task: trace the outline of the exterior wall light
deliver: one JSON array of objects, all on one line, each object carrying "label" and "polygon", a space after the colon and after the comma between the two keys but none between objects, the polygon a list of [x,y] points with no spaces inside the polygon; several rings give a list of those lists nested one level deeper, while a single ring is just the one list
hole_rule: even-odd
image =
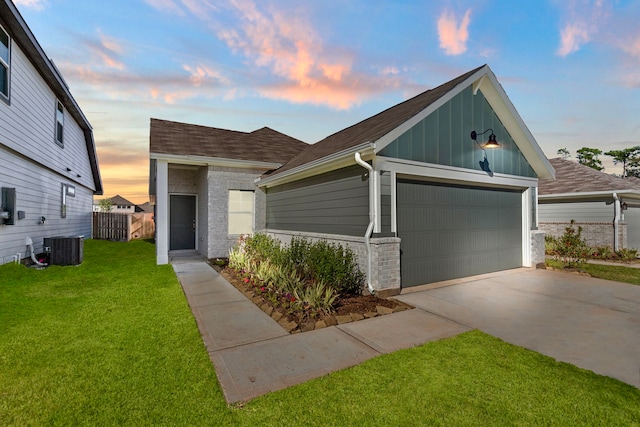
[{"label": "exterior wall light", "polygon": [[[477,133],[475,130],[471,132],[471,139],[482,149],[488,149],[499,148],[500,144],[497,142],[495,134],[493,133],[493,129],[490,128],[481,133]],[[478,136],[486,133],[491,132],[489,136],[488,140],[484,145],[480,145],[477,140]]]}]

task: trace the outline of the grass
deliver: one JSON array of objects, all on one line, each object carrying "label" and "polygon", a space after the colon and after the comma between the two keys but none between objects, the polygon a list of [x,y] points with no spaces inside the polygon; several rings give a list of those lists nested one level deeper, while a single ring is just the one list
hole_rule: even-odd
[{"label": "grass", "polygon": [[[640,285],[640,269],[627,267],[623,264],[617,265],[606,265],[586,263],[580,268],[592,276],[597,278],[614,281],[637,285]],[[545,264],[558,269],[563,269],[562,263],[559,261],[548,259]]]},{"label": "grass", "polygon": [[76,267],[52,267],[41,271],[13,265],[0,266],[0,425],[167,425],[256,426],[433,425],[640,425],[640,389],[615,381],[506,343],[477,331],[372,359],[356,367],[339,372],[232,407],[225,402],[191,312],[170,266],[155,266],[153,245],[138,240],[127,244],[87,240],[83,265]]}]

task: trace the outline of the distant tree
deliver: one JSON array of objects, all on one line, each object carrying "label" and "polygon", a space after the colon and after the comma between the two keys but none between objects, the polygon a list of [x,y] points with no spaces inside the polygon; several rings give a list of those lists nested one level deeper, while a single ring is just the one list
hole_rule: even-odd
[{"label": "distant tree", "polygon": [[557,150],[557,154],[559,155],[565,160],[571,157],[571,155],[568,149],[565,147],[566,148],[561,148]]},{"label": "distant tree", "polygon": [[594,148],[584,147],[576,151],[577,155],[578,162],[583,165],[587,166],[598,171],[604,170],[602,163],[598,156],[602,154],[601,150]]},{"label": "distant tree", "polygon": [[107,198],[105,199],[101,199],[99,202],[99,208],[101,212],[110,212],[112,209],[112,203],[111,199]]},{"label": "distant tree", "polygon": [[623,170],[622,177],[633,176],[640,177],[640,146],[636,146],[620,150],[611,150],[603,154],[613,157],[614,164],[623,164]]}]

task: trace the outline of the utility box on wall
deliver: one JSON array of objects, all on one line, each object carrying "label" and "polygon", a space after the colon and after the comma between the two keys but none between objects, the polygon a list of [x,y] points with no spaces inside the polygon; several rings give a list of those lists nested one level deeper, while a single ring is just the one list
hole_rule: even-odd
[{"label": "utility box on wall", "polygon": [[14,188],[2,187],[1,193],[0,206],[0,224],[9,225],[15,225],[16,203],[16,189]]},{"label": "utility box on wall", "polygon": [[83,260],[83,246],[84,236],[77,236],[75,237],[52,237],[44,239],[44,252],[49,255],[49,265],[55,265],[67,266],[74,265],[80,265]]}]

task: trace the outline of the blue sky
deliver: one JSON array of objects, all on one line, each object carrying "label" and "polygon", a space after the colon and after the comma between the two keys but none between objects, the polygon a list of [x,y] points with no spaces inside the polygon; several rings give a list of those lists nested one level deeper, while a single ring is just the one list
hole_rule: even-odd
[{"label": "blue sky", "polygon": [[[573,153],[584,145],[606,151],[640,144],[640,0],[550,1],[454,0],[395,1],[361,0],[289,1],[247,0],[13,0],[38,40],[66,78],[71,90],[93,127],[106,196],[119,194],[139,204],[147,200],[149,121],[151,117],[244,131],[250,131],[266,126],[311,143],[487,62],[543,150],[551,159],[559,148],[566,147]],[[607,172],[619,172],[607,156],[601,156]]]}]

